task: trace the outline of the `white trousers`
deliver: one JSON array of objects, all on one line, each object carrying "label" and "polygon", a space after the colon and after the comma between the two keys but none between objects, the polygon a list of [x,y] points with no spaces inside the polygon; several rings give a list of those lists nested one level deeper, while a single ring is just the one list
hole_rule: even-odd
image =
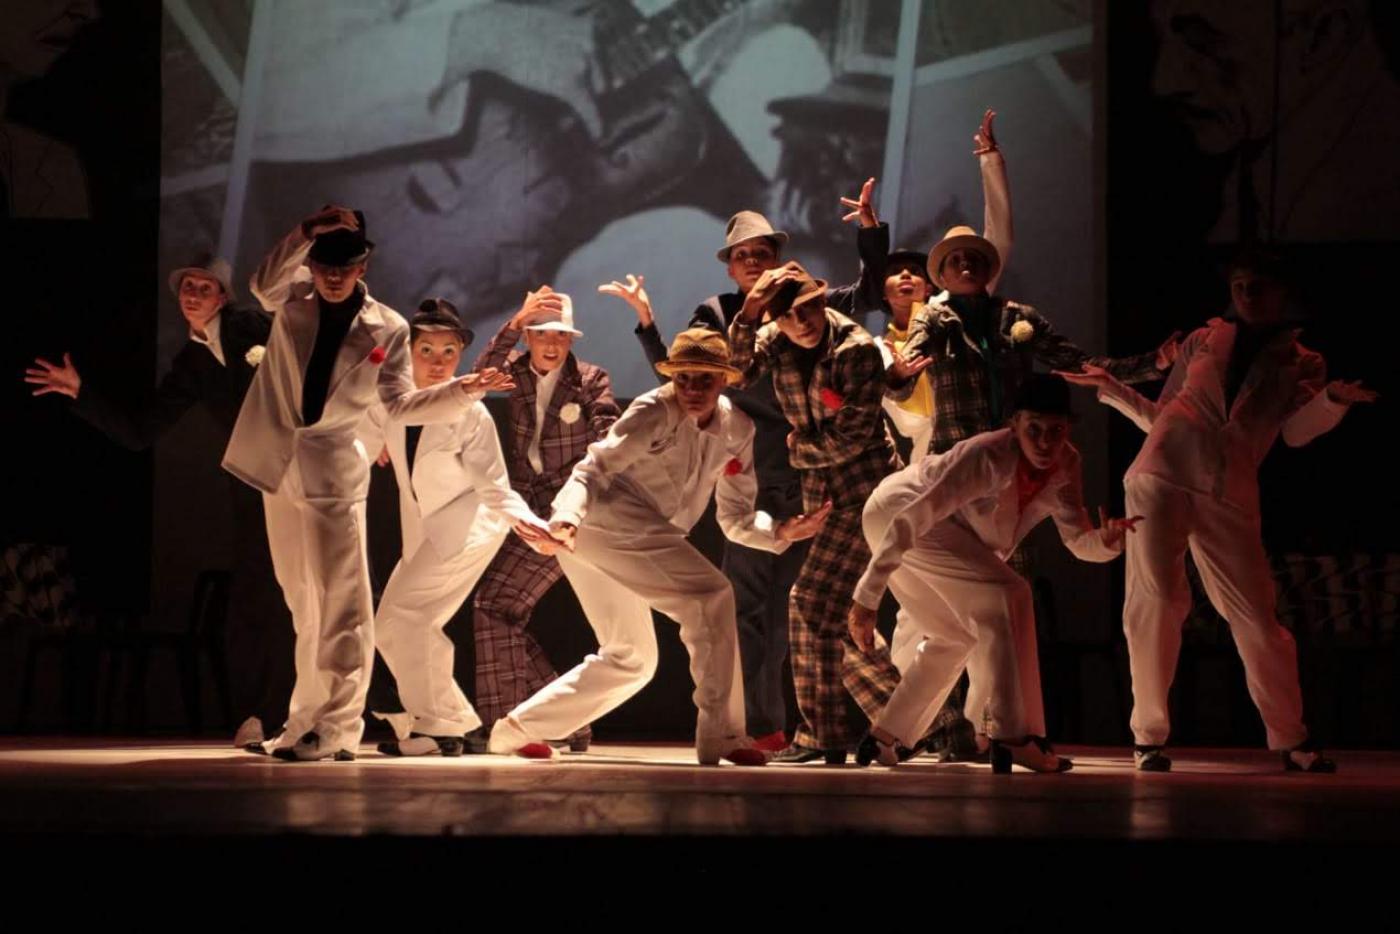
[{"label": "white trousers", "polygon": [[626,533],[584,524],[577,533],[575,553],[559,553],[559,563],[596,634],[600,648],[496,722],[492,732],[491,752],[509,753],[528,743],[566,736],[624,703],[650,681],[656,670],[658,655],[652,608],[676,621],[689,655],[698,715],[696,737],[698,759],[711,765],[739,744],[746,730],[733,591],[728,580],[669,523],[639,515]]},{"label": "white trousers", "polygon": [[1191,594],[1183,560],[1188,547],[1191,552],[1212,605],[1227,621],[1246,672],[1248,690],[1265,724],[1269,749],[1289,749],[1306,740],[1294,639],[1277,621],[1275,581],[1262,542],[1259,517],[1144,474],[1125,480],[1127,514],[1147,517],[1135,534],[1127,536],[1124,626],[1129,650],[1134,706],[1130,724],[1139,745],[1163,745],[1171,732],[1167,699],[1179,656],[1182,626],[1191,609]]},{"label": "white trousers", "polygon": [[292,616],[295,635],[295,680],[288,717],[274,747],[291,747],[306,731],[318,733],[323,747],[356,751],[364,730],[363,712],[373,660],[373,605],[366,550],[366,502],[305,497],[299,466],[294,458],[277,494],[264,494],[266,523],[274,572]]},{"label": "white trousers", "polygon": [[901,681],[876,723],[908,746],[922,738],[966,666],[972,687],[968,710],[986,710],[987,733],[994,738],[1017,739],[1028,734],[1044,735],[1045,726],[1036,649],[1033,603],[1029,585],[976,536],[956,524],[940,523],[905,554],[902,566],[890,577],[890,588],[901,605],[905,625],[896,629],[899,656],[904,664]]},{"label": "white trousers", "polygon": [[510,532],[502,519],[478,507],[465,548],[449,558],[440,558],[431,541],[422,541],[411,555],[398,561],[383,593],[375,620],[376,644],[396,680],[403,709],[411,718],[411,725],[402,717],[395,721],[396,732],[405,739],[404,729],[431,736],[460,736],[481,726],[481,720],[454,679],[454,643],[442,630],[464,602]]}]

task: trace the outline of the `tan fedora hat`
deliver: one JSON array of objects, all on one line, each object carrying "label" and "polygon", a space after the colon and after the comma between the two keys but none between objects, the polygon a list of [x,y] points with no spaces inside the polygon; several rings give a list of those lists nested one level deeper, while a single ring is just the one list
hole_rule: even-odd
[{"label": "tan fedora hat", "polygon": [[705,328],[691,328],[679,333],[674,340],[667,359],[655,364],[656,370],[663,375],[672,376],[681,371],[715,372],[725,375],[729,384],[735,384],[742,379],[742,372],[729,363],[729,344],[722,333]]},{"label": "tan fedora hat", "polygon": [[728,262],[731,248],[747,240],[762,238],[774,239],[780,247],[790,239],[785,232],[774,230],[766,217],[756,211],[740,211],[730,218],[726,227],[725,245],[717,253],[717,258],[722,262]]},{"label": "tan fedora hat", "polygon": [[950,252],[961,249],[975,250],[985,258],[989,266],[988,281],[995,279],[1001,264],[999,253],[994,245],[968,226],[956,226],[949,229],[942,240],[929,253],[927,264],[927,271],[934,284],[941,289],[946,289],[941,270],[942,263]]}]

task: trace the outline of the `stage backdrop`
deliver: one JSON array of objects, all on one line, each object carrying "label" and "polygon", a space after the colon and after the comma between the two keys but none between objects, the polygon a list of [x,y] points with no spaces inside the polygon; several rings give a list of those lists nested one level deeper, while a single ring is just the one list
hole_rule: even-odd
[{"label": "stage backdrop", "polygon": [[[624,305],[596,294],[599,283],[644,274],[663,335],[675,334],[701,299],[731,286],[715,256],[728,216],[744,207],[761,210],[793,237],[787,253],[838,283],[857,276],[853,226],[842,224],[839,199],[877,175],[877,201],[897,243],[927,248],[952,224],[982,225],[983,204],[972,136],[986,107],[998,110],[997,131],[1009,163],[1018,238],[1005,283],[1007,293],[1042,306],[1060,328],[1092,348],[1104,342],[1092,312],[1092,30],[1089,3],[1007,0],[974,4],[880,0],[629,0],[518,2],[445,0],[169,0],[163,30],[162,268],[181,264],[190,251],[209,244],[230,257],[241,285],[279,237],[320,205],[334,201],[364,210],[377,249],[367,280],[376,296],[405,312],[429,295],[446,297],[464,311],[481,344],[515,311],[526,292],[545,282],[572,295],[582,332],[575,353],[610,369],[619,397],[629,398],[657,385],[632,334],[636,316]],[[157,451],[156,582],[175,620],[193,572],[226,553],[226,505],[197,491],[218,479],[212,429],[192,416]],[[662,626],[666,652],[659,683],[620,723],[682,735],[693,725],[686,668],[672,626]],[[397,541],[391,476],[377,471],[372,516],[376,573],[388,574]],[[1065,589],[1078,615],[1106,612],[1107,577],[1070,568]],[[163,360],[185,339],[174,305],[160,295]],[[558,619],[565,654],[588,645],[582,619]]]}]

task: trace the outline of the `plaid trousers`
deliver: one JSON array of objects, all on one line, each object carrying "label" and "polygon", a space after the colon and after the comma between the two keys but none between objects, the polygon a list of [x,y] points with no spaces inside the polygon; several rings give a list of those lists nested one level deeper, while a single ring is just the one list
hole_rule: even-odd
[{"label": "plaid trousers", "polygon": [[559,676],[536,640],[526,629],[536,604],[561,577],[563,572],[555,558],[535,553],[513,534],[508,537],[483,575],[473,602],[475,657],[475,707],[486,728]]},{"label": "plaid trousers", "polygon": [[[847,714],[846,647],[859,656],[847,632],[847,617],[855,587],[871,556],[861,528],[861,508],[833,510],[821,532],[814,539],[790,597],[790,647],[796,695],[802,721],[792,741],[800,746],[825,749],[848,748],[854,743]],[[851,676],[853,683],[870,685],[863,693],[890,696],[899,677],[886,653],[884,665],[867,663]],[[860,703],[860,694],[852,693]]]}]

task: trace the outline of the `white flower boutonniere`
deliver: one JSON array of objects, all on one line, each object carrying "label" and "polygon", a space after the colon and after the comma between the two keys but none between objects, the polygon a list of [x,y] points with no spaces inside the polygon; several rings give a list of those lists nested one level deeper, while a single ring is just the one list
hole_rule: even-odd
[{"label": "white flower boutonniere", "polygon": [[245,360],[250,367],[257,367],[262,361],[266,352],[266,347],[263,345],[254,345],[248,349],[245,355]]},{"label": "white flower boutonniere", "polygon": [[581,408],[577,403],[571,402],[561,407],[559,414],[559,418],[563,423],[571,425],[577,422],[581,416]]},{"label": "white flower boutonniere", "polygon": [[1010,334],[1011,340],[1015,343],[1024,343],[1031,340],[1035,334],[1034,326],[1028,321],[1024,320],[1018,320],[1011,325]]}]

